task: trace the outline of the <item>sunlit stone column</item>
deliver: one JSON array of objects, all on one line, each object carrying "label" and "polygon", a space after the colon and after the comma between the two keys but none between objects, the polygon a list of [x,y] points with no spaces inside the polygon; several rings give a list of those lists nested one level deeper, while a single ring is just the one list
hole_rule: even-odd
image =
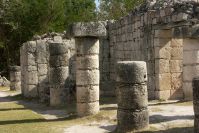
[{"label": "sunlit stone column", "polygon": [[75,38],[77,54],[76,57],[76,80],[77,108],[77,112],[79,116],[85,116],[95,114],[99,112],[99,84],[100,80],[99,63],[99,37],[106,36],[106,29],[102,23],[96,23],[92,22],[90,23],[77,23],[73,25],[72,30],[73,34]]}]

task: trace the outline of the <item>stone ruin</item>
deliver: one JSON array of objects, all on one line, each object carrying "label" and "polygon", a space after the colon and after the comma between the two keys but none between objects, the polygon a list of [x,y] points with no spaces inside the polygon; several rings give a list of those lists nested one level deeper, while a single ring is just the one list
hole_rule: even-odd
[{"label": "stone ruin", "polygon": [[[77,23],[72,26],[68,33],[61,34],[53,33],[40,36],[35,36],[31,41],[25,42],[21,48],[21,84],[22,94],[28,98],[39,98],[41,102],[48,103],[53,106],[57,106],[65,104],[70,104],[72,100],[77,100],[77,111],[79,116],[94,114],[99,111],[99,96],[119,96],[116,92],[118,86],[116,78],[118,73],[118,66],[117,62],[124,61],[142,61],[146,62],[147,70],[147,80],[146,85],[149,99],[165,100],[172,99],[179,99],[192,100],[193,95],[192,81],[193,77],[199,76],[199,60],[198,56],[199,50],[199,4],[197,0],[182,0],[159,0],[145,3],[131,12],[126,16],[118,20],[113,20],[102,22],[97,22]],[[122,114],[121,120],[128,114]],[[128,107],[124,109],[130,110]],[[147,118],[145,122],[147,126]]]},{"label": "stone ruin", "polygon": [[[80,74],[79,69],[83,69],[80,62],[86,62],[90,63],[88,59],[99,61],[99,68],[100,77],[99,81],[100,94],[103,96],[115,96],[115,91],[116,63],[119,61],[145,61],[147,65],[147,71],[148,81],[147,83],[149,99],[158,99],[162,100],[173,99],[181,99],[192,100],[192,78],[199,75],[198,55],[199,47],[198,42],[199,32],[199,4],[195,1],[185,1],[173,0],[167,1],[165,0],[146,3],[137,8],[126,16],[116,21],[78,23],[72,26],[70,30],[70,34],[66,33],[62,34],[53,33],[40,36],[35,36],[32,41],[25,42],[21,48],[22,93],[26,97],[37,97],[43,102],[47,102],[59,100],[59,103],[69,101],[76,95],[76,88],[77,79],[76,75]],[[87,38],[93,38],[93,41],[97,38],[99,38],[99,58],[89,55],[80,54],[83,57],[79,57],[79,53],[81,49],[80,43],[86,43],[88,46],[95,42],[85,40]],[[61,79],[63,84],[57,84],[53,81]],[[98,36],[103,33],[108,33],[104,36]],[[86,50],[86,45],[84,49],[82,46],[82,50]],[[85,69],[90,69],[88,65]],[[85,78],[80,82],[84,82]],[[54,97],[56,99],[49,100]],[[78,66],[75,65],[77,61]],[[85,72],[82,73],[84,76]],[[97,70],[98,68],[93,68]]]},{"label": "stone ruin", "polygon": [[[117,96],[118,100],[118,132],[125,130],[137,130],[148,126],[148,114],[147,105],[148,99],[165,100],[175,99],[186,100],[194,100],[195,120],[195,130],[198,131],[198,78],[195,78],[192,83],[193,78],[199,76],[199,2],[196,0],[149,0],[138,7],[127,15],[118,20],[114,20],[95,22],[77,23],[73,24],[67,33],[51,33],[40,36],[36,36],[30,41],[23,44],[20,50],[21,54],[21,88],[23,96],[30,98],[38,98],[41,102],[50,104],[51,106],[70,105],[72,100],[77,102],[77,112],[79,116],[95,114],[99,112],[99,104],[100,96]],[[11,82],[11,86],[19,85],[18,81],[16,76]],[[11,73],[18,73],[14,67]],[[139,81],[134,82],[137,75]],[[2,79],[0,76],[0,85],[2,85]],[[140,70],[144,63],[146,66]],[[137,108],[132,108],[135,104]],[[131,120],[128,121],[127,117]],[[143,119],[137,119],[138,117]]]},{"label": "stone ruin", "polygon": [[9,68],[10,72],[10,90],[12,91],[21,90],[21,67],[19,66],[10,66],[10,70]]},{"label": "stone ruin", "polygon": [[0,77],[0,87],[9,87],[10,85],[10,81],[5,78],[7,77],[1,77],[1,74]]}]

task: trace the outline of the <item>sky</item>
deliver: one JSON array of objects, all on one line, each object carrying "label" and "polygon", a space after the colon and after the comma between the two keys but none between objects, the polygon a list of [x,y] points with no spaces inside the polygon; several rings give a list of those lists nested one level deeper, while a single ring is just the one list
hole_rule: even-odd
[{"label": "sky", "polygon": [[98,8],[99,4],[99,0],[95,0],[95,2]]}]

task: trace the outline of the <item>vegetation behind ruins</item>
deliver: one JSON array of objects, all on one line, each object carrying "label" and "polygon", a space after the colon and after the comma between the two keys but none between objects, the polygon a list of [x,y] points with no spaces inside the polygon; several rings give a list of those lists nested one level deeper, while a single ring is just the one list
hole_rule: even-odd
[{"label": "vegetation behind ruins", "polygon": [[64,32],[71,23],[79,21],[90,21],[101,20],[116,19],[124,15],[144,0],[98,0],[100,4],[97,8],[94,0],[9,0],[0,0],[0,74],[6,76],[7,76],[8,72],[8,66],[13,65],[19,65],[19,49],[21,45],[25,42],[29,40],[36,34],[42,34],[54,31],[55,32]]}]

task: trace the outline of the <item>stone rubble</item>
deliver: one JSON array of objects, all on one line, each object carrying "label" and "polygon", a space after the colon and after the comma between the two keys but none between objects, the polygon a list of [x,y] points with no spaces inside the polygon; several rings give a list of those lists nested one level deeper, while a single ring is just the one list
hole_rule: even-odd
[{"label": "stone rubble", "polygon": [[12,91],[21,90],[21,70],[20,66],[10,66],[10,90]]},{"label": "stone rubble", "polygon": [[1,77],[1,74],[0,77],[0,86],[5,87],[10,87],[10,81],[5,78],[7,77]]}]

